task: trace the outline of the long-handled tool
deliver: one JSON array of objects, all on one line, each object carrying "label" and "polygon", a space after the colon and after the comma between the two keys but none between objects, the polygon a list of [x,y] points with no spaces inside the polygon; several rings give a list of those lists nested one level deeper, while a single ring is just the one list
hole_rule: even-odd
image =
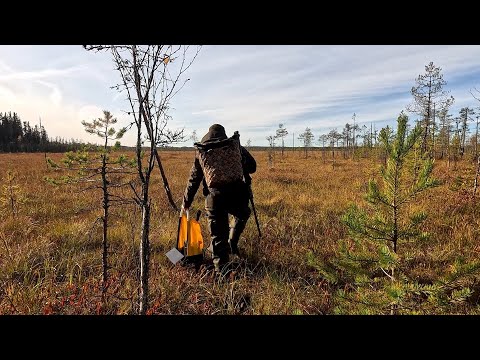
[{"label": "long-handled tool", "polygon": [[[252,208],[254,215],[257,228],[259,234],[259,238],[261,238],[261,232],[257,214],[256,211],[253,198],[253,192],[251,187],[252,179],[249,173],[248,172],[244,172],[244,177],[246,185],[247,183],[249,194],[249,198]],[[234,135],[235,135],[239,136],[239,132],[235,130]]]},{"label": "long-handled tool", "polygon": [[253,193],[250,186],[249,190],[250,196],[250,200],[254,214],[256,224],[259,235],[259,238],[261,238],[261,232],[259,223],[255,207],[253,197]]},{"label": "long-handled tool", "polygon": [[248,187],[249,194],[249,198],[252,208],[254,215],[257,228],[259,234],[259,238],[261,238],[261,232],[257,214],[256,211],[253,198],[253,192],[251,186],[252,179],[251,178],[249,174],[245,173],[244,175],[245,181]]}]

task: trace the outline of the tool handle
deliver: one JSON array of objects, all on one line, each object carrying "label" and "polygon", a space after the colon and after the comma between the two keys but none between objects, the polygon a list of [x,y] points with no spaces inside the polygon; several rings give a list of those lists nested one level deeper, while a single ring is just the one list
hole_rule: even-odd
[{"label": "tool handle", "polygon": [[190,219],[190,216],[189,209],[184,209],[183,207],[180,211],[179,217],[181,218],[184,213],[185,213],[185,214],[187,217],[187,221],[191,220]]}]

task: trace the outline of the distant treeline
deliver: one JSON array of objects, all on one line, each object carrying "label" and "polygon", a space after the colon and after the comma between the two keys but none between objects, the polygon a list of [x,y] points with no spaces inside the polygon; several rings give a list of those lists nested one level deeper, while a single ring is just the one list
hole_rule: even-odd
[{"label": "distant treeline", "polygon": [[62,138],[58,137],[54,139],[50,139],[44,127],[39,125],[32,127],[28,121],[22,121],[15,112],[3,113],[0,112],[0,152],[57,152],[74,151],[80,148],[84,144],[73,139],[68,141]]}]

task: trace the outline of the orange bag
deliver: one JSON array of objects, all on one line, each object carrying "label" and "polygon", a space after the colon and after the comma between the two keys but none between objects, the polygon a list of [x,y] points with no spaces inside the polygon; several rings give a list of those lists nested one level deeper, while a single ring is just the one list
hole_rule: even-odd
[{"label": "orange bag", "polygon": [[178,230],[177,243],[177,249],[184,254],[185,257],[203,255],[203,249],[204,245],[203,238],[201,231],[201,227],[198,221],[200,216],[200,211],[197,212],[197,219],[190,219],[188,210],[187,209],[186,214],[182,211],[179,218]]}]

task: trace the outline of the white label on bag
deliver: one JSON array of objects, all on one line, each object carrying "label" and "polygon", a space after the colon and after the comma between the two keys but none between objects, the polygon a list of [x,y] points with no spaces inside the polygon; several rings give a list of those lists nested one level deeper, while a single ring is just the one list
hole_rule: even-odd
[{"label": "white label on bag", "polygon": [[182,253],[175,248],[173,248],[165,254],[170,261],[174,264],[175,264],[183,258],[184,256]]}]

